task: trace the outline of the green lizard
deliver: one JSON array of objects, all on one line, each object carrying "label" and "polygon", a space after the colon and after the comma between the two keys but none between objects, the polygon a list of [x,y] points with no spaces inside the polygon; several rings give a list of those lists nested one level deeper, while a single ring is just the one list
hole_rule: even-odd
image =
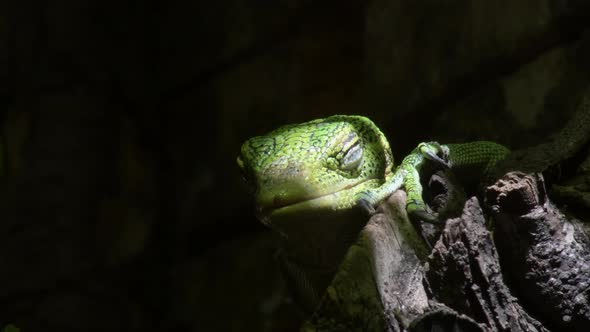
[{"label": "green lizard", "polygon": [[421,143],[395,168],[393,156],[387,138],[370,119],[362,116],[335,115],[327,118],[282,127],[262,136],[249,139],[242,146],[237,162],[246,180],[254,190],[258,216],[261,221],[282,233],[286,241],[286,254],[280,262],[294,288],[301,297],[297,300],[311,311],[317,303],[320,293],[329,283],[347,249],[353,241],[366,220],[359,211],[375,212],[374,207],[402,186],[407,194],[407,210],[410,215],[429,221],[436,221],[436,215],[428,211],[423,199],[419,173],[422,166],[429,161],[451,169],[468,168],[482,176],[498,161],[509,153],[508,149],[496,143],[483,141],[461,144],[442,145],[435,142]]},{"label": "green lizard", "polygon": [[330,208],[334,210],[348,209],[359,204],[370,213],[374,212],[374,206],[403,186],[408,194],[407,210],[412,215],[431,221],[437,218],[427,210],[422,197],[422,189],[418,172],[428,159],[446,167],[471,167],[481,171],[482,176],[498,161],[502,159],[509,153],[508,149],[497,143],[483,141],[460,144],[441,145],[435,142],[421,143],[394,169],[393,157],[387,138],[371,120],[362,116],[336,115],[330,117],[299,124],[284,126],[266,135],[249,139],[242,146],[237,162],[248,182],[254,187],[259,216],[264,222],[276,215],[320,208]]}]

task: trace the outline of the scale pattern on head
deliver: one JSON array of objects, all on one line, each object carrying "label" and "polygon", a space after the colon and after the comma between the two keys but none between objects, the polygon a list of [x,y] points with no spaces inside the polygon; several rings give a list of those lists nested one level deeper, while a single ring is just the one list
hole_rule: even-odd
[{"label": "scale pattern on head", "polygon": [[[372,121],[363,116],[337,115],[304,123],[285,126],[271,132],[264,136],[255,137],[248,140],[243,144],[238,162],[247,181],[255,188],[257,204],[265,208],[274,209],[332,194],[344,192],[348,189],[358,189],[377,186],[384,181],[386,175],[392,171],[393,159],[389,145],[385,137]],[[338,200],[339,204],[352,204],[342,200],[341,195]]]}]

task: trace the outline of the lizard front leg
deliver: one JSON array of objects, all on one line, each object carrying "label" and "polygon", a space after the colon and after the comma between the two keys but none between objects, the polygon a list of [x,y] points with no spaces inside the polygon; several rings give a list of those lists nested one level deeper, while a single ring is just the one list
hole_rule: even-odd
[{"label": "lizard front leg", "polygon": [[406,209],[409,214],[424,220],[435,222],[437,219],[436,215],[428,211],[422,197],[422,187],[420,183],[420,178],[419,171],[426,160],[431,160],[446,168],[450,167],[445,159],[448,155],[448,149],[436,142],[430,142],[426,143],[420,143],[402,162],[392,175],[387,178],[385,182],[381,186],[371,190],[361,192],[358,197],[359,204],[371,214],[375,211],[374,206],[386,198],[399,188],[404,187],[408,196]]},{"label": "lizard front leg", "polygon": [[439,144],[438,142],[422,142],[404,160],[399,168],[404,168],[405,175],[404,180],[404,185],[407,196],[406,211],[411,216],[425,221],[432,222],[438,221],[438,216],[429,210],[423,199],[423,189],[420,180],[420,170],[426,161],[431,161],[443,168],[451,168],[448,161],[449,151],[447,147]]},{"label": "lizard front leg", "polygon": [[[422,198],[422,189],[419,172],[426,159],[447,169],[451,169],[455,172],[462,171],[475,177],[475,182],[480,183],[485,179],[489,180],[490,173],[496,163],[506,157],[511,151],[504,146],[495,142],[483,141],[477,141],[468,143],[441,145],[436,142],[420,143],[416,149],[406,158],[425,158],[418,161],[407,163],[406,170],[407,174],[404,183],[408,197],[406,210],[411,215],[430,222],[437,221],[437,216],[429,212]],[[464,182],[468,178],[461,178]]]}]

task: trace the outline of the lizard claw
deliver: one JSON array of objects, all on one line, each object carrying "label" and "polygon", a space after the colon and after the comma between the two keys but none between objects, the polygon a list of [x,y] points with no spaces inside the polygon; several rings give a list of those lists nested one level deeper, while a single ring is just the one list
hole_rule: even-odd
[{"label": "lizard claw", "polygon": [[417,200],[409,199],[406,205],[406,209],[409,215],[414,218],[427,222],[432,223],[437,223],[439,222],[438,218],[438,214],[428,211],[426,207],[423,202],[415,201]]},{"label": "lizard claw", "polygon": [[430,223],[439,223],[438,217],[436,213],[431,213],[425,210],[415,210],[411,212],[411,215],[417,219]]},{"label": "lizard claw", "polygon": [[363,210],[365,210],[368,214],[370,216],[374,215],[376,211],[372,204],[367,200],[365,199],[360,199],[359,202],[359,204]]},{"label": "lizard claw", "polygon": [[[448,148],[439,144],[438,142],[430,142],[426,143],[420,143],[418,147],[421,154],[427,159],[435,162],[442,167],[446,169],[451,168],[451,164],[448,160]],[[439,152],[443,156],[442,159],[439,155]]]},{"label": "lizard claw", "polygon": [[371,216],[375,214],[376,210],[374,207],[374,203],[375,199],[371,193],[366,191],[364,191],[358,194],[358,198],[357,200],[360,207],[364,210]]}]

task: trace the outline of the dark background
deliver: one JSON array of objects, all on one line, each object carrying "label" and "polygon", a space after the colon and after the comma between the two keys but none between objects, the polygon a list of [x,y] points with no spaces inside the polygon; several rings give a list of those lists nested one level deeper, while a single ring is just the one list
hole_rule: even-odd
[{"label": "dark background", "polygon": [[2,169],[0,201],[0,324],[14,323],[24,331],[295,331],[301,316],[286,296],[273,257],[277,238],[255,220],[251,201],[235,163],[241,142],[281,125],[340,113],[368,115],[386,132],[398,161],[423,139],[450,143],[487,138],[517,149],[539,143],[565,123],[590,80],[590,14],[586,0],[446,1],[375,0],[371,1],[294,0],[152,1],[73,0],[47,1],[27,0],[0,4],[0,81]]}]

